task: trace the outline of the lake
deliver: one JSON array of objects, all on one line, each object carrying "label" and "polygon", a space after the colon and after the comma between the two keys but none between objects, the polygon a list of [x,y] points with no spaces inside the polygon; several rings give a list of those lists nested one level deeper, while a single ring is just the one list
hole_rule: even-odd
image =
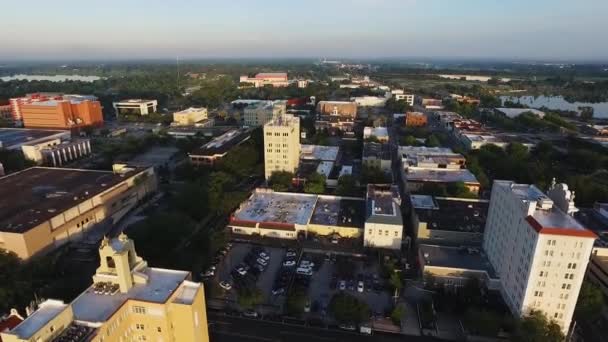
[{"label": "lake", "polygon": [[537,108],[545,107],[550,109],[565,110],[578,111],[578,107],[586,106],[594,108],[594,118],[608,118],[608,102],[594,103],[576,102],[572,103],[567,101],[561,96],[500,96],[502,101],[508,100],[517,103],[524,104],[531,108]]},{"label": "lake", "polygon": [[37,81],[43,81],[62,82],[67,80],[74,81],[92,82],[101,79],[100,77],[96,76],[69,75],[31,75],[19,74],[16,75],[0,77],[2,81],[20,80]]}]

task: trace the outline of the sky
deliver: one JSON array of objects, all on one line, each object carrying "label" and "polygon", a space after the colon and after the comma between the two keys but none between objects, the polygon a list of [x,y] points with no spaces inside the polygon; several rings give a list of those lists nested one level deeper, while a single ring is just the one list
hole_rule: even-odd
[{"label": "sky", "polygon": [[0,30],[0,60],[68,59],[73,60],[99,59],[216,58],[439,58],[549,60],[608,60],[608,0],[287,0],[91,0],[87,1],[61,0],[1,0],[4,13]]}]

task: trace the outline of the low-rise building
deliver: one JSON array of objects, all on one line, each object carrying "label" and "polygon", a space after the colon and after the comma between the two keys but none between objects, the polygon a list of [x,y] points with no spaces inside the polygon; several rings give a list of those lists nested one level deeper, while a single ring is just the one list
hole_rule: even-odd
[{"label": "low-rise building", "polygon": [[114,108],[117,116],[124,115],[134,115],[143,116],[157,112],[157,108],[158,104],[157,100],[133,99],[129,99],[112,103]]},{"label": "low-rise building", "polygon": [[327,131],[330,135],[335,135],[339,132],[349,133],[353,132],[355,121],[353,117],[349,116],[327,115],[319,115],[315,122],[315,127],[316,131]]},{"label": "low-rise building", "polygon": [[189,155],[190,162],[196,166],[213,166],[229,153],[231,149],[249,140],[251,133],[249,129],[233,129],[213,139],[199,148],[192,151]]},{"label": "low-rise building", "polygon": [[357,118],[357,103],[353,102],[339,101],[318,101],[316,108],[317,113],[322,116],[327,115],[343,117],[349,117],[353,119]]},{"label": "low-rise building", "polygon": [[27,318],[7,331],[0,331],[0,335],[3,342],[60,341],[82,342],[123,341],[180,341],[209,342],[204,289],[203,284],[191,281],[190,272],[149,267],[146,261],[137,255],[133,241],[122,234],[114,239],[103,239],[99,248],[100,264],[93,278],[93,284],[69,304],[56,300],[46,300]]},{"label": "low-rise building", "polygon": [[35,162],[40,165],[51,166],[55,167],[62,166],[70,162],[87,156],[91,154],[91,150],[90,139],[82,139],[65,140],[57,139],[53,139],[35,143],[29,143],[22,145],[22,151],[25,157],[30,160]]},{"label": "low-rise building", "polygon": [[453,152],[450,148],[438,147],[412,146],[399,146],[398,150],[402,166],[402,171],[406,172],[410,167],[424,169],[449,169],[456,170],[465,168],[466,159],[463,155]]},{"label": "low-rise building", "polygon": [[391,160],[390,145],[386,144],[371,142],[365,142],[363,146],[362,164],[367,167],[374,168],[378,168],[383,171],[387,173],[391,173],[392,158]]},{"label": "low-rise building", "polygon": [[386,127],[364,127],[363,139],[368,139],[374,137],[380,142],[383,143],[388,143],[389,139],[389,136],[388,131]]},{"label": "low-rise building", "polygon": [[250,127],[255,127],[262,126],[269,122],[286,114],[286,101],[257,101],[249,104],[243,110],[244,125]]},{"label": "low-rise building", "polygon": [[418,112],[407,112],[405,115],[405,126],[408,127],[423,127],[427,125],[428,124],[428,120],[426,114]]},{"label": "low-rise building", "polygon": [[366,217],[364,229],[364,247],[400,250],[402,246],[403,236],[403,221],[401,211],[401,198],[399,194],[399,188],[395,185],[384,185],[368,184],[367,190],[366,207]]},{"label": "low-rise building", "polygon": [[278,72],[280,73],[257,73],[254,77],[250,77],[246,75],[240,77],[240,83],[246,84],[250,84],[256,88],[267,86],[278,87],[285,87],[289,86],[288,73]]},{"label": "low-rise building", "polygon": [[62,141],[71,139],[71,132],[67,130],[51,130],[33,129],[11,128],[0,128],[0,148],[11,150],[21,150],[23,145],[30,145],[43,144],[47,141],[56,140]]},{"label": "low-rise building", "polygon": [[460,139],[467,150],[476,150],[486,145],[491,144],[503,148],[507,147],[510,143],[520,143],[529,149],[532,149],[536,144],[534,141],[517,135],[509,134],[495,134],[488,132],[482,133],[465,133],[460,135]]},{"label": "low-rise building", "polygon": [[463,183],[470,192],[474,194],[478,194],[480,189],[480,184],[474,175],[467,169],[436,169],[416,168],[410,167],[405,173],[405,184],[409,192],[416,193],[422,191],[425,185],[441,185],[446,186],[450,183]]},{"label": "low-rise building", "polygon": [[270,189],[263,189],[259,188],[232,214],[228,225],[233,233],[243,235],[254,235],[284,239],[294,239],[312,234],[327,236],[338,236],[348,238],[355,238],[361,236],[363,232],[365,199],[359,198],[293,193],[274,192]]},{"label": "low-rise building", "polygon": [[604,136],[608,135],[608,125],[585,125],[584,127],[583,125],[583,130],[587,132],[589,134],[600,136]]},{"label": "low-rise building", "polygon": [[390,97],[368,96],[363,96],[359,97],[352,97],[350,100],[354,102],[360,107],[381,107],[385,106],[387,102]]},{"label": "low-rise building", "polygon": [[402,101],[406,102],[409,106],[414,106],[415,100],[415,95],[413,94],[406,94],[403,90],[395,89],[391,91],[392,96],[395,100],[396,101]]},{"label": "low-rise building", "polygon": [[442,99],[427,98],[423,98],[420,100],[420,104],[426,109],[442,109],[444,108]]},{"label": "low-rise building", "polygon": [[203,107],[197,108],[191,107],[182,111],[176,112],[173,115],[173,124],[179,126],[185,126],[194,125],[204,120],[208,119],[208,113],[207,108]]},{"label": "low-rise building", "polygon": [[471,247],[459,247],[443,246],[422,244],[418,246],[418,260],[420,269],[424,277],[426,282],[433,281],[435,286],[440,285],[449,288],[459,288],[465,286],[468,281],[472,278],[476,278],[490,290],[500,290],[500,280],[499,276],[487,259],[487,257],[480,249]]},{"label": "low-rise building", "polygon": [[410,195],[412,210],[411,221],[414,233],[418,243],[442,245],[461,246],[482,245],[483,235],[489,204],[488,200],[458,198],[436,197],[425,195]]},{"label": "low-rise building", "polygon": [[27,128],[60,129],[75,129],[85,127],[100,127],[103,123],[102,106],[95,96],[83,95],[63,95],[58,99],[43,101],[21,102],[19,105],[19,109],[23,126]]},{"label": "low-rise building", "polygon": [[98,223],[115,223],[136,206],[139,201],[157,188],[156,174],[152,168],[145,169],[128,167],[124,165],[115,165],[115,172],[74,169],[34,167],[0,178],[0,248],[16,253],[21,259],[27,259],[37,254],[49,251],[66,243],[80,238]]}]

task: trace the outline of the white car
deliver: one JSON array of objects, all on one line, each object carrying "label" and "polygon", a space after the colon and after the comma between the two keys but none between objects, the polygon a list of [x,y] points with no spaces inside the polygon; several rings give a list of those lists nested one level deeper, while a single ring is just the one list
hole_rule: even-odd
[{"label": "white car", "polygon": [[355,331],[356,329],[356,327],[354,325],[350,324],[340,324],[339,327],[341,329],[351,331]]},{"label": "white car", "polygon": [[300,262],[300,267],[311,267],[311,268],[315,266],[315,264],[313,262],[305,260],[304,260]]},{"label": "white car", "polygon": [[259,258],[255,261],[259,264],[263,266],[267,266],[268,264],[269,263],[265,260],[261,258]]},{"label": "white car", "polygon": [[247,268],[243,267],[238,267],[236,270],[239,274],[243,276],[247,274]]},{"label": "white car", "polygon": [[364,285],[363,281],[359,281],[358,284],[357,288],[357,292],[361,293],[364,292]]},{"label": "white car", "polygon": [[232,286],[229,282],[225,281],[223,281],[219,283],[220,287],[227,291],[231,290]]},{"label": "white car", "polygon": [[292,260],[288,260],[288,261],[283,262],[283,266],[288,267],[292,267],[296,265],[296,262]]},{"label": "white car", "polygon": [[267,261],[270,259],[270,258],[269,254],[265,253],[266,252],[263,252],[259,253],[259,258],[261,258]]},{"label": "white car", "polygon": [[258,313],[256,311],[250,310],[248,310],[243,313],[243,314],[245,317],[256,318],[258,317]]},{"label": "white car", "polygon": [[346,282],[343,280],[342,279],[339,283],[339,289],[343,291],[344,290],[346,289]]},{"label": "white car", "polygon": [[290,252],[292,251],[288,252],[284,255],[287,257],[296,257],[296,253],[294,252]]},{"label": "white car", "polygon": [[311,276],[313,273],[312,269],[310,268],[301,267],[297,269],[296,272],[298,274]]}]

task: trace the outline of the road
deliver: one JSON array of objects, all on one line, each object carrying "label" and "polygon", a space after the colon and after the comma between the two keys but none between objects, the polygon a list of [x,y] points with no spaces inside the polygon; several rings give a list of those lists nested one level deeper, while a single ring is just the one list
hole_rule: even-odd
[{"label": "road", "polygon": [[222,313],[209,311],[208,318],[210,336],[210,340],[214,342],[281,342],[285,341],[292,342],[355,342],[364,341],[368,342],[372,341],[377,342],[401,342],[405,341],[420,342],[431,342],[440,340],[428,337],[396,335],[394,334],[375,334],[371,336],[361,334],[354,332],[344,331],[336,329],[329,329],[303,326],[232,316],[227,316]]}]

